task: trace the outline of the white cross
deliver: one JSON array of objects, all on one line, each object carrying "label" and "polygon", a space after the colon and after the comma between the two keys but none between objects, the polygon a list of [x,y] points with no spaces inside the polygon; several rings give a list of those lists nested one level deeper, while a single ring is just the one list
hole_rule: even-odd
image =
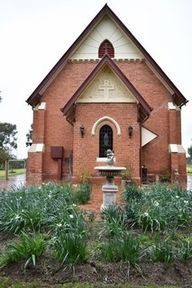
[{"label": "white cross", "polygon": [[104,92],[104,98],[109,98],[109,91],[115,90],[114,89],[114,85],[113,85],[109,82],[111,81],[106,79],[101,82],[104,82],[100,85],[99,86],[99,90],[105,91]]}]

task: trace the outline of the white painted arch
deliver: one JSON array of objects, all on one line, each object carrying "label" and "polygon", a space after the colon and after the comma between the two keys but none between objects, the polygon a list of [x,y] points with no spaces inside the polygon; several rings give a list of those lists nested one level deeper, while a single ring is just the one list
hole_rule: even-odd
[{"label": "white painted arch", "polygon": [[101,122],[106,121],[112,122],[115,126],[117,131],[117,135],[121,135],[121,129],[118,123],[112,118],[108,116],[104,116],[104,117],[99,118],[94,124],[92,128],[91,134],[94,135],[95,135],[97,127]]}]

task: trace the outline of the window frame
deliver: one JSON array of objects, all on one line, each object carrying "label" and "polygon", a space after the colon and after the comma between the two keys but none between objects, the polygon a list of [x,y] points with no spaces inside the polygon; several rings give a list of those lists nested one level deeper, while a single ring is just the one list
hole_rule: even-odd
[{"label": "window frame", "polygon": [[108,55],[110,58],[114,58],[115,53],[114,48],[111,42],[107,39],[105,39],[100,45],[98,51],[98,57],[101,58],[105,56],[106,55]]},{"label": "window frame", "polygon": [[[109,149],[113,150],[113,130],[111,126],[106,124],[105,124],[103,125],[102,125],[99,131],[99,158],[106,158],[106,150]],[[109,144],[107,145],[104,144],[104,137],[106,134],[106,132],[109,138]]]}]

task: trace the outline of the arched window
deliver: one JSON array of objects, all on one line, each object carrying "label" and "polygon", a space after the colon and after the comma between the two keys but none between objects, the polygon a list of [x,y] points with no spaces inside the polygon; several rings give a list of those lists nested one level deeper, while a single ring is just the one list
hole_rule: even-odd
[{"label": "arched window", "polygon": [[105,55],[107,54],[109,57],[114,58],[114,48],[110,41],[106,39],[107,40],[104,40],[101,44],[99,48],[98,55],[99,53],[99,58],[101,58]]},{"label": "arched window", "polygon": [[106,157],[106,153],[107,149],[109,149],[113,150],[113,131],[111,127],[107,125],[103,125],[100,130],[99,139],[99,157]]}]

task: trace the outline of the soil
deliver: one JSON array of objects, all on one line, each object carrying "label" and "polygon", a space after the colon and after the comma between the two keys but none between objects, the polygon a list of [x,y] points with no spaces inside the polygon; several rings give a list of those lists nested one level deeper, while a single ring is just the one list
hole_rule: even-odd
[{"label": "soil", "polygon": [[[24,269],[25,261],[23,262],[11,264],[4,268],[0,269],[0,277],[9,277],[14,282],[20,281],[23,282],[40,282],[45,285],[54,284],[61,284],[71,282],[84,282],[96,284],[96,283],[115,284],[128,283],[134,285],[173,285],[181,287],[190,288],[192,287],[192,259],[186,263],[176,262],[171,264],[157,263],[140,263],[134,267],[130,266],[126,263],[110,263],[96,262],[86,263],[83,265],[76,265],[75,267],[69,266],[64,266],[60,267],[56,261],[48,255],[41,258],[35,267],[28,265],[26,269]],[[7,245],[12,242],[17,240],[18,238],[4,233],[0,233],[0,251],[3,252]]]},{"label": "soil", "polygon": [[0,276],[5,276],[10,278],[14,281],[35,282],[40,282],[45,284],[61,284],[69,282],[75,282],[100,283],[113,284],[128,283],[134,285],[176,285],[187,288],[192,287],[192,261],[185,263],[176,263],[167,265],[160,263],[141,263],[135,267],[131,267],[125,263],[106,264],[98,262],[99,263],[89,263],[82,265],[78,265],[74,267],[69,266],[59,267],[54,261],[48,264],[45,257],[36,267],[30,266],[26,269],[24,269],[24,262],[12,264],[7,267],[0,270]]}]

